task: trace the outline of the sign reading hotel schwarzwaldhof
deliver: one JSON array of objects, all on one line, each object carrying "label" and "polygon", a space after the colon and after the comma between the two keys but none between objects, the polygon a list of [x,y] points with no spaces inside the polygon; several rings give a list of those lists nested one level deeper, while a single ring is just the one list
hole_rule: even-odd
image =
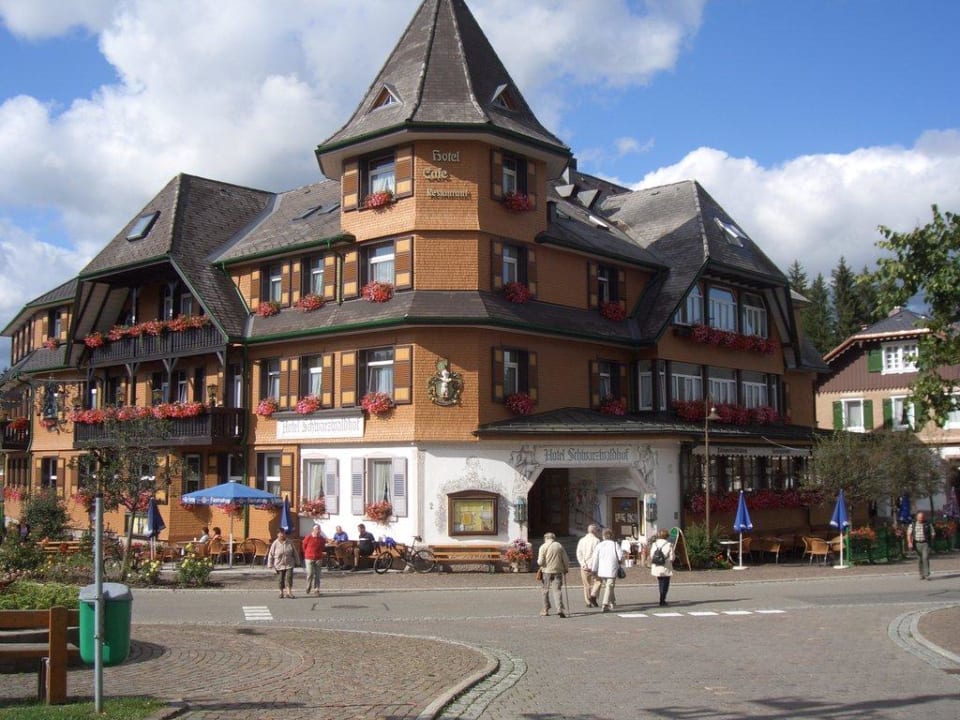
[{"label": "sign reading hotel schwarzwaldhof", "polygon": [[277,419],[276,436],[278,440],[315,439],[348,438],[362,438],[364,430],[363,415],[342,417],[308,417],[285,419]]}]

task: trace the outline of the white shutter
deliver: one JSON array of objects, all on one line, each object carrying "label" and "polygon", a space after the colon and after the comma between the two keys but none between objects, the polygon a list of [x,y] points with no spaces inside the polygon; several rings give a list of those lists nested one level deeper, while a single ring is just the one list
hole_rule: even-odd
[{"label": "white shutter", "polygon": [[364,490],[363,486],[364,474],[364,458],[351,458],[351,511],[353,515],[363,515],[364,511]]},{"label": "white shutter", "polygon": [[393,508],[393,514],[398,517],[403,517],[407,516],[407,483],[406,462],[406,458],[392,458],[392,468],[393,486],[392,490],[393,498],[392,504]]},{"label": "white shutter", "polygon": [[339,514],[339,485],[338,460],[334,459],[325,459],[324,495],[327,514]]}]

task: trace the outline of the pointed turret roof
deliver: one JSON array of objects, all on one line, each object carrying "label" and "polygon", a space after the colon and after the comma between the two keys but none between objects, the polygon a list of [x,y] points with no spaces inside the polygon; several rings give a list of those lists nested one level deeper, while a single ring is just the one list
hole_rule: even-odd
[{"label": "pointed turret roof", "polygon": [[[395,48],[349,121],[317,148],[322,167],[325,154],[362,141],[401,131],[429,131],[457,129],[492,132],[542,148],[552,153],[569,156],[569,148],[538,121],[463,0],[424,0]],[[334,177],[339,174],[339,168],[323,168],[326,175]]]}]

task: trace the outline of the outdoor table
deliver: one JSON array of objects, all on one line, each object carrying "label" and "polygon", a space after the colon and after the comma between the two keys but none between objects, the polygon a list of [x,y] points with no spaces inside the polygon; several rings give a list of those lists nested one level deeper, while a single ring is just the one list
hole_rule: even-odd
[{"label": "outdoor table", "polygon": [[719,543],[724,551],[729,562],[734,563],[734,559],[732,554],[735,548],[737,548],[740,542],[736,540],[720,540]]}]

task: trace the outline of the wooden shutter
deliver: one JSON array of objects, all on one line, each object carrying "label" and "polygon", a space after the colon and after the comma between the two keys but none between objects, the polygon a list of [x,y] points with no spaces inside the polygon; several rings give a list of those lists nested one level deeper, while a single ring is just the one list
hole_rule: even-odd
[{"label": "wooden shutter", "polygon": [[364,512],[364,467],[365,463],[363,458],[351,458],[351,513],[354,515],[362,515]]},{"label": "wooden shutter", "polygon": [[342,197],[341,206],[344,211],[351,211],[357,209],[359,202],[359,188],[360,180],[359,163],[355,159],[344,163],[343,167],[342,182]]},{"label": "wooden shutter", "polygon": [[624,310],[626,310],[626,274],[624,270],[618,268],[617,275],[616,299]]},{"label": "wooden shutter", "polygon": [[832,403],[833,419],[833,429],[838,430],[843,429],[844,425],[843,406],[842,401],[835,401]]},{"label": "wooden shutter", "polygon": [[290,382],[293,363],[287,359],[281,359],[279,363],[280,376],[279,381],[280,386],[279,391],[280,398],[278,398],[279,405],[281,409],[290,408],[291,404],[290,396],[294,389]]},{"label": "wooden shutter", "polygon": [[883,426],[888,429],[892,428],[894,424],[893,411],[893,400],[889,398],[884,398],[882,402],[883,420]]},{"label": "wooden shutter", "polygon": [[503,198],[503,164],[502,153],[498,150],[491,150],[491,198],[500,202]]},{"label": "wooden shutter", "polygon": [[525,253],[525,269],[526,284],[532,296],[537,296],[537,274],[536,251],[533,247],[527,247]]},{"label": "wooden shutter", "polygon": [[628,391],[629,383],[628,366],[624,363],[617,363],[616,368],[619,378],[617,387],[613,388],[615,394],[619,396],[620,401],[624,404],[624,407],[628,407],[628,399],[629,395]]},{"label": "wooden shutter", "polygon": [[599,271],[599,264],[595,262],[588,262],[587,272],[588,271],[587,281],[588,295],[588,309],[595,309],[599,307],[599,283],[598,279]]},{"label": "wooden shutter", "polygon": [[267,380],[268,362],[264,360],[256,361],[256,363],[259,367],[258,375],[259,385],[257,396],[261,400],[266,398],[268,384]]},{"label": "wooden shutter", "polygon": [[193,400],[196,402],[204,402],[206,390],[204,383],[206,378],[204,368],[202,367],[198,367],[194,369],[193,388]]},{"label": "wooden shutter", "polygon": [[324,301],[332,301],[337,299],[337,272],[336,255],[330,254],[323,257],[323,261],[324,275],[322,292]]},{"label": "wooden shutter", "polygon": [[494,292],[500,291],[503,287],[503,279],[502,275],[503,269],[503,242],[498,240],[492,240],[491,245],[491,287]]},{"label": "wooden shutter", "polygon": [[357,391],[357,351],[341,352],[340,359],[340,390],[341,398],[340,403],[341,407],[354,407],[358,404]]},{"label": "wooden shutter", "polygon": [[867,366],[868,372],[882,372],[883,364],[882,350],[879,348],[875,348],[867,351]]},{"label": "wooden shutter", "polygon": [[300,297],[308,293],[309,288],[305,287],[305,279],[310,277],[309,268],[310,261],[309,258],[301,258],[300,260],[291,262],[291,288],[296,291],[297,297],[291,296],[291,302],[295,302]]},{"label": "wooden shutter", "polygon": [[413,146],[408,145],[397,148],[395,155],[395,197],[400,198],[412,196],[414,191],[413,177],[414,173]]},{"label": "wooden shutter", "polygon": [[297,394],[298,398],[302,398],[309,394],[309,356],[301,356],[298,361],[299,367],[297,389]]},{"label": "wooden shutter", "polygon": [[360,292],[360,254],[358,249],[352,249],[344,254],[343,265],[343,294],[344,298],[353,298],[359,296]]},{"label": "wooden shutter", "polygon": [[602,399],[599,394],[600,380],[599,372],[600,364],[596,359],[589,362],[589,377],[590,399],[590,407],[595,409],[600,406]]},{"label": "wooden shutter", "polygon": [[291,498],[291,503],[293,502],[294,486],[294,457],[293,453],[282,453],[280,467],[280,487],[281,493],[289,493]]},{"label": "wooden shutter", "polygon": [[331,515],[339,514],[339,485],[338,460],[329,458],[324,460],[325,466],[324,489],[324,496],[327,513]]},{"label": "wooden shutter", "polygon": [[292,303],[292,269],[293,263],[288,261],[281,264],[281,305],[288,306]]},{"label": "wooden shutter", "polygon": [[265,301],[271,298],[269,285],[271,273],[271,267],[269,265],[261,267],[260,273],[259,297]]},{"label": "wooden shutter", "polygon": [[864,400],[863,402],[864,430],[870,430],[874,428],[873,409],[873,400]]},{"label": "wooden shutter", "polygon": [[536,352],[525,352],[526,360],[526,384],[527,392],[534,401],[538,401],[538,361]]},{"label": "wooden shutter", "polygon": [[491,384],[492,390],[492,398],[494,402],[502,402],[504,399],[504,354],[502,348],[492,348],[492,380]]},{"label": "wooden shutter", "polygon": [[413,270],[412,261],[412,253],[413,237],[399,239],[395,241],[394,248],[395,287],[399,290],[408,289],[412,288],[412,274]]},{"label": "wooden shutter", "polygon": [[251,272],[250,289],[250,303],[251,307],[255,308],[258,306],[261,295],[261,289],[260,285],[262,273],[260,269],[256,269]]},{"label": "wooden shutter", "polygon": [[403,517],[407,516],[407,481],[406,458],[396,457],[392,459],[392,497],[393,514],[398,517]]},{"label": "wooden shutter", "polygon": [[322,366],[320,404],[322,408],[330,408],[334,407],[334,353],[324,353],[321,358]]},{"label": "wooden shutter", "polygon": [[537,176],[536,163],[530,160],[525,160],[526,170],[526,192],[531,209],[535,211],[537,204]]}]

